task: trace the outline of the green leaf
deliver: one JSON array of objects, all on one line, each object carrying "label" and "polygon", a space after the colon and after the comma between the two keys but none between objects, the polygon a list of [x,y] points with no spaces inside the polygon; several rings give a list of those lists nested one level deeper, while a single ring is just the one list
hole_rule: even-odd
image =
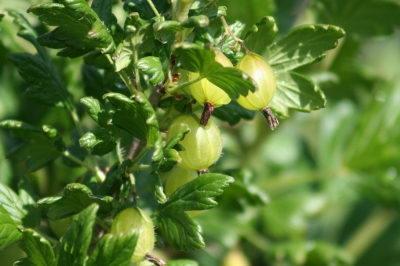
[{"label": "green leaf", "polygon": [[157,172],[150,174],[150,191],[151,191],[154,198],[158,203],[163,204],[167,201],[167,197],[166,197],[161,179],[158,173]]},{"label": "green leaf", "polygon": [[196,14],[202,14],[207,16],[210,20],[221,17],[222,16],[227,16],[227,7],[223,6],[218,6],[212,5],[198,13]]},{"label": "green leaf", "polygon": [[313,7],[316,11],[317,19],[320,23],[327,23],[337,25],[345,29],[348,35],[354,37],[377,37],[389,35],[393,35],[396,28],[400,26],[400,5],[398,1],[385,1],[367,0],[354,3],[350,1],[342,0],[335,1],[325,0],[321,0],[314,3]]},{"label": "green leaf", "polygon": [[208,26],[209,24],[209,18],[205,15],[198,15],[196,16],[191,16],[186,20],[181,22],[180,25],[185,28],[204,27]]},{"label": "green leaf", "polygon": [[29,227],[33,228],[36,227],[38,221],[35,218],[28,215],[28,211],[24,208],[26,203],[22,202],[16,193],[11,189],[4,185],[0,183],[0,200],[2,208],[3,208],[14,221],[18,225],[24,227]]},{"label": "green leaf", "polygon": [[179,55],[179,61],[183,68],[192,72],[200,73],[199,79],[206,78],[212,83],[226,92],[232,99],[236,99],[241,95],[247,96],[249,90],[250,91],[254,92],[257,86],[249,76],[243,72],[233,67],[224,67],[215,61],[215,52],[211,49],[204,49],[197,45],[189,43],[178,43],[173,45],[173,50],[175,54]]},{"label": "green leaf", "polygon": [[150,129],[146,122],[149,117],[149,115],[144,108],[134,101],[130,99],[124,95],[117,93],[109,93],[103,96],[106,99],[118,109],[112,118],[112,123],[122,129],[133,135],[135,137],[143,141],[147,141],[150,136]]},{"label": "green leaf", "polygon": [[135,249],[138,237],[138,234],[119,235],[107,234],[102,237],[98,243],[87,261],[86,266],[125,266],[129,265],[132,255]]},{"label": "green leaf", "polygon": [[313,110],[317,110],[326,106],[326,99],[324,94],[314,82],[309,78],[294,72],[279,73],[277,85],[276,93],[270,105],[272,110],[282,116],[289,117],[289,109],[292,109],[304,112],[310,112]]},{"label": "green leaf", "polygon": [[191,250],[200,249],[204,248],[205,244],[203,239],[201,235],[202,231],[200,225],[185,212],[180,212],[178,213],[159,213],[155,218],[158,226],[160,230],[171,246],[175,249],[187,252]]},{"label": "green leaf", "polygon": [[79,142],[81,146],[91,151],[91,155],[97,155],[101,156],[107,154],[115,149],[118,141],[114,134],[102,128],[98,128],[86,133],[85,135],[80,138]]},{"label": "green leaf", "polygon": [[10,9],[6,9],[6,10],[8,14],[9,15],[14,18],[13,23],[18,26],[20,27],[17,34],[19,37],[23,38],[33,44],[39,53],[42,58],[46,61],[50,61],[50,57],[43,47],[37,42],[36,37],[37,39],[37,34],[35,30],[34,30],[27,19],[21,14],[15,10]]},{"label": "green leaf", "polygon": [[205,27],[203,28],[195,28],[193,32],[194,32],[194,36],[193,43],[201,47],[205,47],[203,46],[208,43],[213,43],[214,41],[212,34],[211,28],[209,27]]},{"label": "green leaf", "polygon": [[[222,26],[216,33],[214,37],[214,44],[215,42],[217,47],[221,47],[221,50],[235,65],[243,56],[244,55],[242,51],[240,51],[240,45],[234,40],[230,34],[226,35],[225,32],[225,28]],[[228,24],[229,28],[234,35],[237,36],[241,36],[241,35],[245,28],[245,24],[243,22],[239,21],[235,21]],[[236,49],[232,49],[232,47],[236,47]]]},{"label": "green leaf", "polygon": [[2,250],[14,243],[21,240],[22,238],[22,233],[19,228],[17,224],[10,216],[6,209],[5,210],[2,203],[0,206],[0,229],[1,227],[0,234],[0,250]]},{"label": "green leaf", "polygon": [[352,133],[350,138],[346,143],[346,152],[345,161],[348,166],[355,170],[362,170],[369,173],[373,170],[380,170],[387,171],[391,168],[399,166],[400,154],[398,149],[400,141],[400,130],[398,126],[400,122],[400,112],[398,105],[400,100],[399,87],[400,82],[398,78],[395,83],[381,85],[379,91],[377,89],[370,102],[365,108],[365,110],[357,121],[352,120],[351,123],[357,125]]},{"label": "green leaf", "polygon": [[[164,148],[165,149],[176,149],[180,141],[183,140],[186,135],[190,130],[191,129],[188,128],[184,129],[179,132],[168,141]],[[180,144],[179,147],[181,146]]]},{"label": "green leaf", "polygon": [[183,259],[178,259],[180,260],[171,260],[167,262],[167,266],[199,266],[199,265],[196,261]]},{"label": "green leaf", "polygon": [[80,100],[80,101],[85,107],[85,109],[88,115],[97,123],[102,127],[105,128],[109,128],[113,126],[111,125],[110,124],[111,120],[111,116],[107,110],[106,109],[105,105],[101,103],[98,99],[91,97],[85,97]]},{"label": "green leaf", "polygon": [[157,85],[161,83],[164,79],[165,77],[163,69],[164,66],[163,66],[161,61],[159,57],[149,56],[139,59],[136,64],[138,69],[144,73],[144,74],[149,76],[149,80],[151,85]]},{"label": "green leaf", "polygon": [[106,93],[104,86],[103,78],[99,72],[97,68],[93,67],[94,66],[83,65],[82,68],[82,77],[84,85],[85,95],[93,97],[99,100],[101,100],[103,95]]},{"label": "green leaf", "polygon": [[267,16],[264,17],[254,25],[252,27],[246,35],[245,40],[245,44],[248,49],[252,52],[258,54],[263,54],[267,48],[273,41],[278,31],[278,29],[274,18]]},{"label": "green leaf", "polygon": [[27,140],[27,142],[19,146],[15,147],[7,154],[7,158],[9,158],[19,162],[26,160],[26,166],[28,171],[33,172],[41,168],[61,155],[60,151],[64,150],[65,148],[61,138],[55,130],[48,126],[43,126],[43,130],[22,122],[13,120],[8,120],[0,122],[0,127],[11,130],[13,136]]},{"label": "green leaf", "polygon": [[100,20],[104,22],[106,26],[110,29],[117,22],[115,17],[112,13],[112,0],[94,0],[92,3],[91,7],[96,14],[98,15]]},{"label": "green leaf", "polygon": [[179,22],[170,20],[168,21],[164,21],[160,19],[153,24],[154,34],[155,39],[161,42],[162,43],[166,43],[174,39],[176,33],[182,29],[182,28]]},{"label": "green leaf", "polygon": [[26,258],[24,258],[18,261],[13,265],[17,266],[55,266],[56,264],[55,256],[52,248],[49,242],[38,233],[31,229],[25,229],[23,233],[23,237],[22,241],[18,246],[29,256]]},{"label": "green leaf", "polygon": [[53,220],[56,220],[68,217],[75,214],[79,213],[90,205],[96,203],[99,209],[99,215],[108,215],[112,210],[112,202],[113,198],[108,196],[101,197],[95,196],[89,188],[82,184],[72,183],[67,185],[64,189],[64,196],[60,198],[49,198],[45,198],[38,201],[37,204],[46,208],[50,208],[48,213],[48,217]]},{"label": "green leaf", "polygon": [[235,125],[240,122],[241,119],[251,120],[254,118],[255,112],[250,110],[248,110],[242,107],[235,101],[231,101],[228,105],[223,105],[215,109],[214,110],[212,115],[223,121],[224,121],[228,122],[231,126]]},{"label": "green leaf", "polygon": [[74,221],[68,229],[61,241],[61,245],[59,257],[57,266],[85,265],[84,263],[87,257],[87,251],[89,247],[92,240],[92,236],[93,226],[95,222],[96,213],[99,208],[98,204],[92,204],[82,211]]},{"label": "green leaf", "polygon": [[[73,156],[83,162],[85,158],[88,154],[87,150],[81,147],[79,143],[79,140],[81,137],[78,131],[74,130],[72,133],[70,144],[67,148],[67,153]],[[75,167],[82,167],[82,165],[78,163],[63,155],[62,158],[62,162],[67,166],[72,168]]]},{"label": "green leaf", "polygon": [[88,5],[87,1],[83,0],[59,0],[58,3],[48,3],[31,6],[27,12],[31,12],[38,16],[41,21],[51,26],[58,26],[57,28],[37,38],[41,44],[48,47],[57,49],[64,48],[57,54],[60,56],[75,57],[80,56],[100,47],[105,53],[115,51],[115,45],[112,37],[105,26],[102,22],[99,17]]},{"label": "green leaf", "polygon": [[127,159],[120,164],[121,165],[118,164],[114,165],[107,174],[105,181],[102,183],[99,190],[101,194],[110,195],[112,195],[117,187],[120,187],[124,182],[124,180],[129,180],[130,183],[130,178],[129,176],[132,171],[131,168],[133,166],[133,162],[131,160]]},{"label": "green leaf", "polygon": [[[150,19],[156,16],[150,6],[146,0],[126,0],[124,4],[124,9],[128,11],[129,13],[136,12],[140,14],[141,18],[149,20]],[[162,13],[166,11],[170,8],[170,5],[168,1],[162,0],[152,0],[152,2],[156,8],[159,13]]]},{"label": "green leaf", "polygon": [[122,49],[119,47],[120,51],[117,51],[115,55],[113,56],[113,60],[116,60],[115,65],[115,69],[117,72],[123,69],[129,67],[133,59],[132,46],[136,49],[138,54],[141,55],[145,53],[150,52],[154,46],[153,29],[152,25],[149,21],[141,20],[138,13],[131,13],[126,18],[124,27],[126,34],[123,42]]},{"label": "green leaf", "polygon": [[223,188],[227,187],[230,183],[234,181],[232,177],[221,174],[212,173],[208,173],[202,175],[179,188],[170,196],[167,202],[159,207],[159,211],[162,213],[169,213],[173,214],[177,212],[182,212],[192,210],[203,210],[210,209],[216,206],[217,202],[213,199],[223,193]]},{"label": "green leaf", "polygon": [[8,53],[7,58],[12,61],[17,68],[20,75],[26,82],[33,86],[27,89],[22,96],[27,99],[35,101],[39,103],[61,108],[66,108],[69,97],[69,95],[57,72],[56,68],[52,65],[50,61],[46,61],[46,59],[37,55],[33,55],[25,53]]},{"label": "green leaf", "polygon": [[325,56],[324,52],[328,50],[333,49],[338,45],[338,40],[344,36],[345,32],[339,27],[331,25],[307,25],[303,26],[297,27],[269,46],[262,55],[272,67],[275,73],[279,77],[280,72],[288,71],[320,60]]},{"label": "green leaf", "polygon": [[27,212],[26,214],[26,218],[24,218],[28,221],[32,228],[36,228],[40,223],[41,217],[41,213],[39,208],[37,208],[35,198],[34,200],[34,195],[30,184],[29,181],[25,175],[20,175],[20,180],[18,184],[18,193],[23,209]]}]

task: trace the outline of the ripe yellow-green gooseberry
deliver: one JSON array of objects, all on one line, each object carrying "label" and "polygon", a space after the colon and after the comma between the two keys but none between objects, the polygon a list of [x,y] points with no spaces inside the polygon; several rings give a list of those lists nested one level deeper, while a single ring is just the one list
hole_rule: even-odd
[{"label": "ripe yellow-green gooseberry", "polygon": [[[172,194],[179,188],[198,177],[198,175],[197,171],[193,170],[189,170],[183,169],[178,166],[176,166],[168,172],[163,174],[161,178],[166,179],[165,188],[166,195],[169,197]],[[204,211],[187,211],[188,214],[193,217],[203,212]]]},{"label": "ripe yellow-green gooseberry", "polygon": [[[201,119],[201,125],[207,125],[207,122],[212,113],[214,109],[223,105],[230,103],[231,99],[226,92],[221,89],[217,86],[212,83],[205,78],[189,86],[190,91],[191,93],[198,103],[204,106],[204,110]],[[221,52],[217,50],[214,50],[215,56],[215,61],[219,63],[225,67],[233,67],[231,61]],[[193,80],[199,77],[198,73],[189,72],[189,80]]]},{"label": "ripe yellow-green gooseberry", "polygon": [[241,106],[247,109],[252,110],[260,110],[264,115],[269,123],[272,130],[276,127],[279,123],[277,119],[272,113],[269,107],[268,107],[274,96],[276,91],[276,80],[274,72],[270,65],[259,55],[251,52],[249,52],[240,60],[236,67],[241,70],[247,74],[255,81],[258,86],[258,90],[255,92],[249,92],[247,96],[240,96],[237,101]]},{"label": "ripe yellow-green gooseberry", "polygon": [[190,131],[186,134],[184,139],[179,142],[185,149],[185,151],[178,151],[182,161],[177,164],[180,167],[187,170],[193,170],[202,172],[207,170],[209,166],[210,166],[216,162],[222,153],[222,137],[218,127],[211,118],[206,126],[201,125],[197,116],[193,114],[185,114],[187,115],[182,115],[173,120],[169,128],[167,135],[167,141],[169,140],[182,130],[189,128]]},{"label": "ripe yellow-green gooseberry", "polygon": [[147,253],[151,251],[154,247],[155,238],[154,231],[154,227],[150,216],[146,212],[139,208],[130,207],[120,212],[115,218],[112,224],[111,231],[112,234],[129,234],[134,232],[138,232],[138,238],[135,250],[131,258],[131,262],[139,262],[144,260]]}]

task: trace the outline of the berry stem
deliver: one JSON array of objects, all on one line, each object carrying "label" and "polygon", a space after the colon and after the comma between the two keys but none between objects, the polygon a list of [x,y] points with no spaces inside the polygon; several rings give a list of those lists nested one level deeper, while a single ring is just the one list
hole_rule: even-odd
[{"label": "berry stem", "polygon": [[279,125],[279,121],[278,120],[274,115],[269,107],[267,107],[262,110],[261,111],[267,120],[270,126],[271,130],[273,130]]},{"label": "berry stem", "polygon": [[149,253],[147,253],[145,257],[146,260],[153,263],[158,266],[165,266],[167,265],[164,261],[159,258],[156,257]]},{"label": "berry stem", "polygon": [[200,124],[204,126],[206,126],[214,110],[214,105],[211,103],[207,101],[204,103],[204,107],[200,121]]}]

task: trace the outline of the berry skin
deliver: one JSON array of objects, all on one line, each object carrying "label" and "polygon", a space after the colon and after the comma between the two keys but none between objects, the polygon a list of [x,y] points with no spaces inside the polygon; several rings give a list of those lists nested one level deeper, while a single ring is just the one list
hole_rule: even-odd
[{"label": "berry skin", "polygon": [[[218,107],[222,105],[228,104],[231,100],[227,93],[215,85],[205,78],[189,86],[190,91],[193,96],[199,104],[203,105],[207,102],[211,104],[215,107]],[[215,51],[215,61],[219,63],[225,67],[233,67],[231,61],[221,52],[217,50],[213,50]],[[189,80],[194,80],[200,75],[197,73],[192,73],[192,71],[189,75]]]},{"label": "berry skin", "polygon": [[146,253],[150,252],[154,247],[155,238],[154,233],[154,227],[151,219],[149,215],[144,211],[138,208],[131,207],[124,210],[119,213],[115,218],[112,224],[111,231],[112,234],[129,234],[134,232],[138,233],[138,239],[135,250],[131,258],[131,262],[139,262],[145,260]]},{"label": "berry skin", "polygon": [[206,126],[202,126],[199,122],[199,118],[192,114],[188,115],[182,115],[176,118],[170,125],[167,135],[167,141],[176,135],[176,134],[184,129],[189,128],[190,130],[182,141],[178,142],[185,148],[185,151],[179,151],[179,155],[181,156],[182,162],[178,163],[178,166],[184,169],[188,170],[203,171],[216,162],[220,156],[222,151],[222,136],[217,126],[211,118]]},{"label": "berry skin", "polygon": [[254,80],[258,86],[258,91],[254,92],[249,92],[246,97],[240,96],[237,102],[243,107],[250,110],[262,110],[266,108],[272,100],[275,94],[276,90],[276,79],[273,71],[270,65],[260,56],[252,52],[246,54],[236,66],[236,67],[244,72],[254,79]]}]

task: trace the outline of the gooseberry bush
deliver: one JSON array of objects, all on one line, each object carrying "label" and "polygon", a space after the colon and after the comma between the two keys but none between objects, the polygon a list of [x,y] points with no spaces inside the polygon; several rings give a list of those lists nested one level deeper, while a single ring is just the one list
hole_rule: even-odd
[{"label": "gooseberry bush", "polygon": [[[193,0],[125,0],[122,12],[113,12],[121,3],[109,0],[60,0],[30,6],[26,15],[9,8],[4,13],[19,27],[18,36],[32,45],[36,51],[8,53],[7,59],[14,64],[27,87],[22,96],[27,102],[46,105],[63,110],[60,120],[73,121],[74,129],[69,131],[39,121],[34,125],[15,120],[2,120],[0,127],[22,141],[16,143],[6,157],[24,169],[25,175],[19,175],[17,191],[0,183],[0,251],[17,242],[27,256],[14,265],[142,265],[147,262],[157,265],[198,265],[194,260],[162,260],[153,251],[154,247],[172,254],[206,248],[202,229],[196,218],[216,206],[218,200],[229,185],[259,204],[266,204],[265,193],[245,183],[240,170],[212,168],[223,159],[224,142],[220,128],[244,126],[242,120],[251,120],[260,113],[266,117],[265,126],[274,131],[280,120],[288,118],[290,110],[309,112],[326,107],[325,95],[311,78],[298,73],[295,69],[320,61],[328,50],[334,49],[345,33],[341,27],[325,24],[303,25],[277,37],[278,30],[274,17],[261,17],[253,26],[241,21],[226,22],[229,7],[219,6],[217,1]],[[59,160],[66,166],[77,169],[62,191],[51,191],[46,197],[36,198],[26,175],[52,165]],[[69,62],[79,62],[81,69],[73,69],[81,81],[80,92],[70,91],[62,71]],[[33,26],[28,22],[36,16],[42,24]],[[55,176],[64,168],[52,169]]]}]

